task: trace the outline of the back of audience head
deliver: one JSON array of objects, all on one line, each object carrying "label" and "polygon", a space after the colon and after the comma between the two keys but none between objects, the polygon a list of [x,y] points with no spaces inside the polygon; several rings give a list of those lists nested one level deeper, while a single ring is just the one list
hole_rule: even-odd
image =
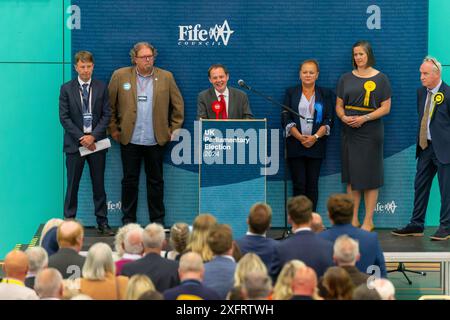
[{"label": "back of audience head", "polygon": [[375,288],[369,288],[367,284],[368,283],[364,283],[355,288],[353,292],[352,299],[355,300],[381,300],[380,296]]},{"label": "back of audience head", "polygon": [[245,298],[243,294],[242,287],[240,286],[234,286],[229,292],[227,295],[226,301],[227,300],[245,300]]},{"label": "back of audience head", "polygon": [[243,297],[247,300],[267,300],[272,291],[272,284],[271,279],[266,272],[260,271],[251,271],[245,275],[243,281],[241,285]]},{"label": "back of audience head", "polygon": [[311,201],[305,196],[301,195],[302,196],[298,196],[291,198],[288,202],[288,209],[287,207],[288,215],[288,219],[291,225],[299,227],[300,226],[305,226],[309,227],[311,225],[312,215],[312,209],[313,205]]},{"label": "back of audience head", "polygon": [[298,260],[291,260],[284,265],[277,279],[276,283],[274,287],[273,298],[275,300],[287,300],[291,298],[293,294],[292,287],[293,280],[298,269],[306,266],[302,261]]},{"label": "back of audience head", "polygon": [[63,279],[61,273],[57,269],[51,268],[47,268],[40,271],[37,275],[35,281],[34,288],[36,292],[41,299],[49,298],[53,298],[62,299],[63,295]]},{"label": "back of audience head", "polygon": [[232,230],[230,226],[225,224],[220,224],[212,227],[207,240],[207,243],[211,250],[214,255],[232,255],[232,245],[233,241],[232,236]]},{"label": "back of audience head", "polygon": [[236,266],[234,277],[234,286],[242,286],[243,281],[246,275],[251,272],[260,272],[268,274],[267,268],[258,255],[251,253],[247,253],[239,261]]},{"label": "back of audience head", "polygon": [[247,219],[247,223],[249,227],[249,232],[260,235],[264,235],[270,227],[271,225],[272,214],[272,210],[270,206],[264,203],[255,203],[251,208]]},{"label": "back of audience head", "polygon": [[107,274],[111,274],[115,275],[115,265],[113,261],[112,252],[111,248],[107,244],[99,242],[91,246],[87,253],[86,260],[83,266],[82,270],[82,274],[83,278],[90,280],[103,280],[106,278]]},{"label": "back of audience head", "polygon": [[380,296],[382,300],[395,300],[395,288],[391,281],[387,279],[383,278],[379,278],[374,280],[369,283],[369,287],[373,288],[377,291]]},{"label": "back of audience head", "polygon": [[5,258],[3,266],[3,269],[5,277],[19,280],[23,282],[25,280],[29,267],[28,259],[27,255],[23,252],[18,250],[13,250],[8,253]]},{"label": "back of audience head", "polygon": [[147,290],[139,296],[138,300],[164,300],[164,296],[159,292],[155,290]]},{"label": "back of audience head", "polygon": [[186,249],[188,242],[190,233],[189,229],[189,225],[185,223],[180,222],[172,225],[170,232],[170,244],[175,251],[180,254],[182,254]]},{"label": "back of audience head", "polygon": [[193,223],[193,228],[189,238],[189,242],[187,248],[187,250],[199,253],[201,255],[204,262],[211,260],[213,256],[213,254],[207,243],[207,239],[211,228],[217,224],[217,220],[213,215],[209,214],[199,214],[195,219]]},{"label": "back of audience head", "polygon": [[317,289],[317,276],[314,270],[307,266],[303,266],[305,267],[298,268],[293,279],[292,284],[292,289],[293,295],[297,295],[313,297],[316,293]]},{"label": "back of audience head", "polygon": [[81,250],[83,244],[84,230],[82,225],[78,222],[74,220],[69,220],[64,222],[58,227],[57,234],[57,238],[58,244],[60,248],[71,248],[77,251],[77,252]]},{"label": "back of audience head", "polygon": [[325,273],[323,279],[323,284],[327,292],[327,296],[325,298],[329,300],[351,300],[353,292],[354,286],[352,281],[347,271],[340,267],[329,267]]},{"label": "back of audience head", "polygon": [[128,282],[125,300],[138,300],[139,297],[145,292],[151,290],[149,291],[154,291],[156,290],[154,285],[150,278],[145,275],[141,274],[136,274],[131,277]]},{"label": "back of audience head", "polygon": [[124,252],[129,254],[142,255],[144,250],[143,243],[143,229],[141,228],[134,228],[136,229],[129,230],[125,235],[123,243]]},{"label": "back of audience head", "polygon": [[351,223],[353,215],[353,210],[354,204],[353,200],[351,196],[347,194],[334,194],[329,197],[327,204],[328,214],[331,221],[334,224],[340,225],[341,224],[347,224]]},{"label": "back of audience head", "polygon": [[204,265],[203,261],[201,257],[198,253],[194,252],[187,252],[181,256],[179,263],[179,267],[178,271],[180,280],[183,281],[190,279],[193,280],[203,281],[204,273]]},{"label": "back of audience head", "polygon": [[155,251],[160,252],[163,247],[165,243],[165,232],[163,226],[159,224],[155,223],[151,223],[145,227],[143,234],[143,239],[144,249],[146,253],[150,251]]},{"label": "back of audience head", "polygon": [[35,246],[37,247],[31,247],[27,248],[25,252],[28,258],[29,269],[28,271],[35,274],[48,266],[48,255],[45,249],[39,246]]},{"label": "back of audience head", "polygon": [[124,249],[124,242],[126,234],[130,231],[135,229],[139,230],[143,230],[143,229],[139,224],[135,223],[129,223],[118,229],[116,235],[115,234],[114,246],[118,256],[122,257],[125,252]]},{"label": "back of audience head", "polygon": [[40,238],[39,245],[42,246],[42,241],[49,230],[55,227],[58,227],[65,221],[59,218],[53,218],[49,220],[48,220],[44,226],[41,232],[41,236]]},{"label": "back of audience head", "polygon": [[359,247],[359,243],[355,240],[345,234],[345,235],[340,236],[335,240],[333,258],[337,266],[355,266],[356,262],[360,259]]},{"label": "back of audience head", "polygon": [[238,241],[233,240],[232,243],[232,255],[235,261],[238,262],[239,262],[243,255],[239,245],[237,242]]},{"label": "back of audience head", "polygon": [[321,215],[315,212],[313,212],[312,215],[311,228],[313,232],[318,233],[319,233],[325,230],[325,225],[324,227],[323,221]]}]

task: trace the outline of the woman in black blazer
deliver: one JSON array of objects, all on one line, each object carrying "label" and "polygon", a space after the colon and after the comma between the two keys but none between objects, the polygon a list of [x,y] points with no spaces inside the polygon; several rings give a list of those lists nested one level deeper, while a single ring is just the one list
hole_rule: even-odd
[{"label": "woman in black blazer", "polygon": [[299,72],[300,76],[301,84],[286,90],[284,104],[297,112],[305,118],[304,120],[288,111],[283,111],[282,116],[282,125],[286,135],[286,145],[288,162],[293,184],[293,196],[306,195],[313,203],[313,210],[316,210],[318,198],[318,183],[321,164],[326,152],[326,141],[327,137],[330,133],[333,118],[334,100],[332,91],[328,89],[316,86],[315,82],[318,78],[319,74],[319,66],[317,61],[312,58],[301,63]]}]

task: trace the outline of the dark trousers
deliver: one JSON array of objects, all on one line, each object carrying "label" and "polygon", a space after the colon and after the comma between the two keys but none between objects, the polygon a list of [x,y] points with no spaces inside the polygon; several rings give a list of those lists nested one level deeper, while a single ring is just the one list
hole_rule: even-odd
[{"label": "dark trousers", "polygon": [[163,168],[163,160],[165,147],[157,145],[151,146],[143,146],[130,143],[126,145],[121,145],[121,155],[123,168],[122,191],[122,208],[123,216],[122,220],[123,224],[136,222],[136,215],[138,199],[138,193],[139,179],[142,160],[144,160],[144,166],[146,174],[147,200],[150,221],[157,223],[164,224],[165,209],[163,199],[164,191]]},{"label": "dark trousers", "polygon": [[85,162],[86,160],[88,163],[92,185],[93,197],[96,220],[98,225],[103,225],[108,223],[107,216],[106,195],[104,185],[104,178],[106,155],[106,151],[99,151],[86,156],[81,157],[79,153],[67,153],[66,156],[67,180],[67,188],[64,206],[64,218],[75,218],[76,216],[78,201],[78,194],[79,186]]},{"label": "dark trousers", "polygon": [[420,153],[418,158],[414,189],[415,189],[413,214],[411,220],[411,224],[420,227],[424,227],[426,213],[432,182],[436,174],[438,174],[438,178],[441,197],[440,222],[440,226],[447,228],[450,228],[450,164],[443,164],[438,161],[435,154],[432,143]]},{"label": "dark trousers", "polygon": [[321,158],[296,157],[294,158],[288,158],[289,168],[290,168],[293,186],[293,196],[304,195],[310,199],[313,203],[313,210],[315,211],[317,206],[318,198],[318,186],[320,171],[322,160]]}]

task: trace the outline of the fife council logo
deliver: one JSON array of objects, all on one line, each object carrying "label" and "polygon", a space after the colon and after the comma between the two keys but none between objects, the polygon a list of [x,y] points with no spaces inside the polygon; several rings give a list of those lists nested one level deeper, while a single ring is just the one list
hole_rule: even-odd
[{"label": "fife council logo", "polygon": [[202,24],[190,25],[179,25],[179,31],[178,46],[220,46],[222,45],[227,46],[231,36],[235,32],[231,29],[227,20],[225,20],[221,25],[215,24],[215,26],[208,29],[202,28]]}]

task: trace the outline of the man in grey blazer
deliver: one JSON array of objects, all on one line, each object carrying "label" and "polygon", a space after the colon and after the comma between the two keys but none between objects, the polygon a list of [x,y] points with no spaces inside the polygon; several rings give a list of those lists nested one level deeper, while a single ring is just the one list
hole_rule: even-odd
[{"label": "man in grey blazer", "polygon": [[[208,70],[208,78],[213,87],[205,90],[199,93],[197,101],[197,119],[252,119],[253,115],[249,105],[248,97],[245,93],[237,89],[227,86],[229,78],[229,73],[226,67],[221,64],[213,64]],[[217,107],[216,111],[213,110],[213,104]]]}]

